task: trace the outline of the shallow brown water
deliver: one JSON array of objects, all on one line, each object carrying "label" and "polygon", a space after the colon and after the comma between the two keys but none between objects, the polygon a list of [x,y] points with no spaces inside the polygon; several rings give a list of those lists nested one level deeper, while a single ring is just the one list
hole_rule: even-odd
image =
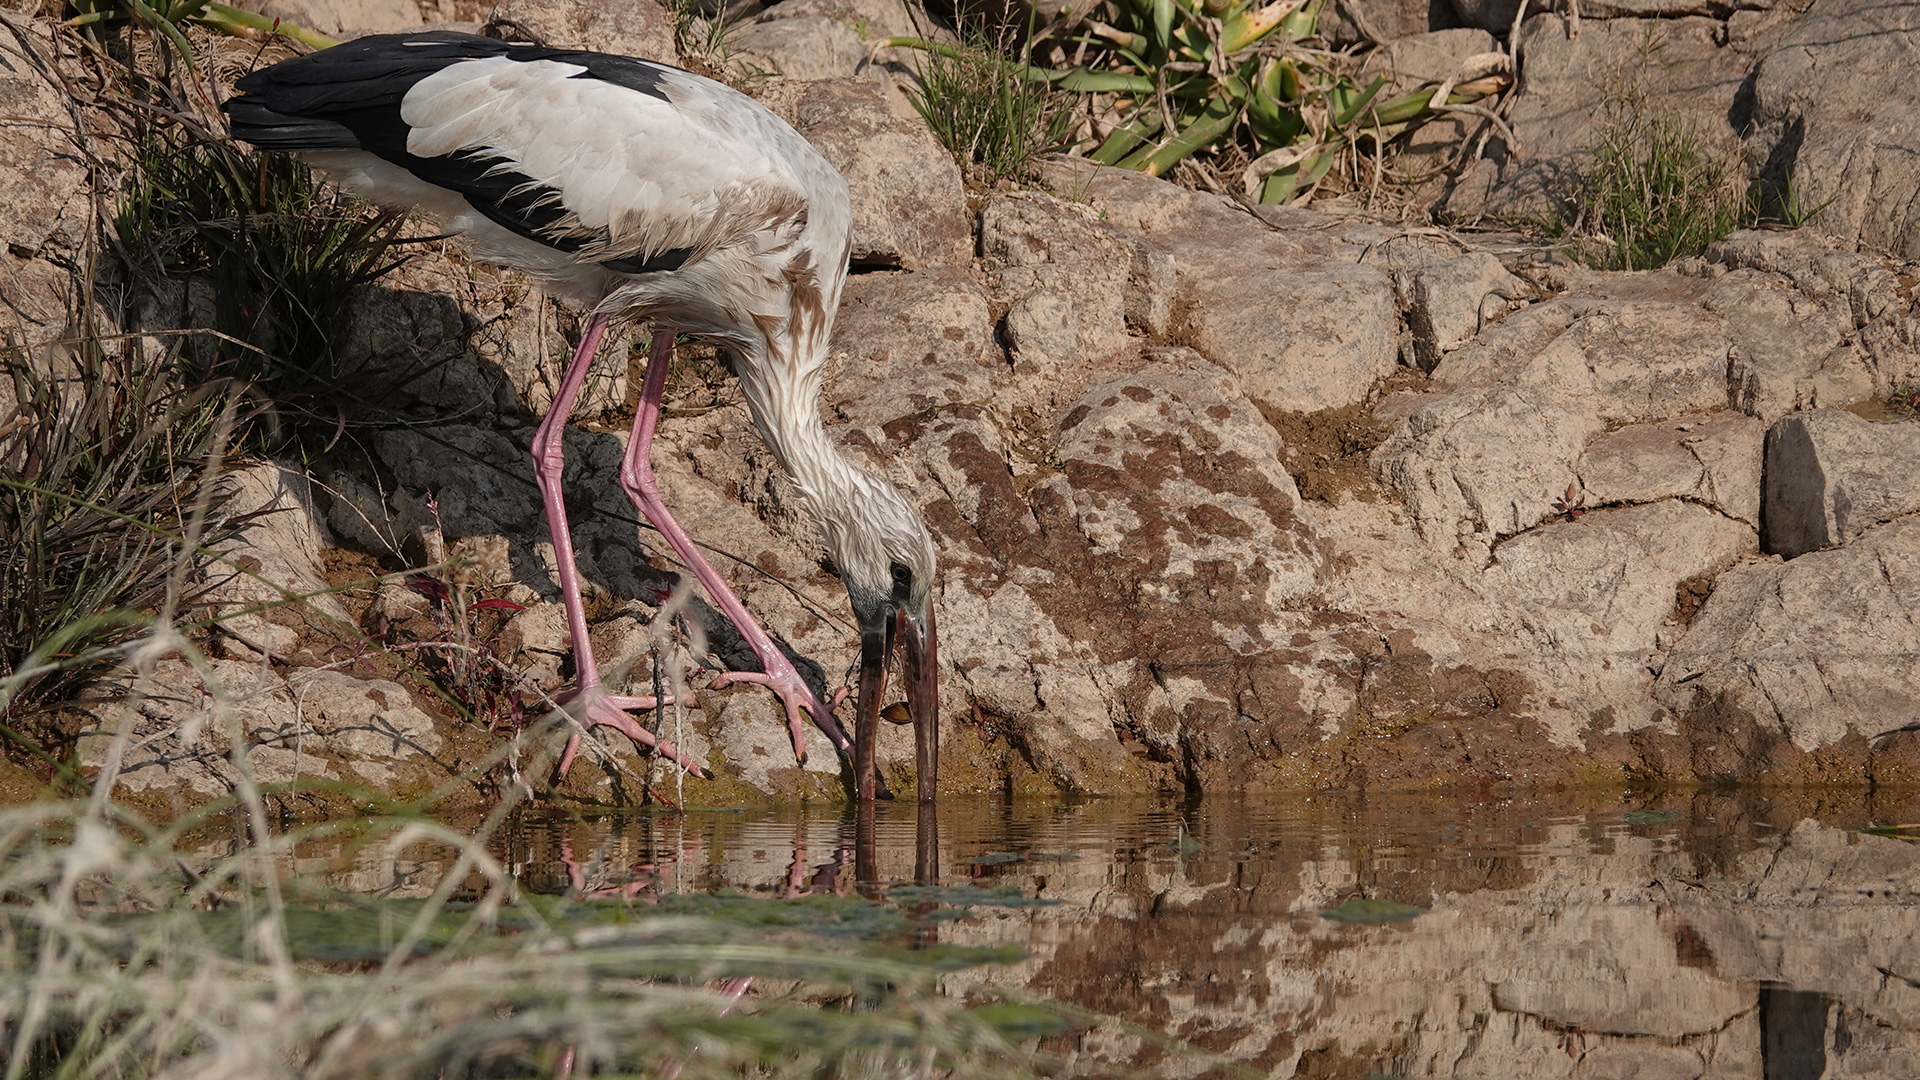
[{"label": "shallow brown water", "polygon": [[[927,919],[908,943],[1021,944],[1025,961],[949,975],[947,990],[966,995],[988,984],[1023,989],[1117,1017],[1277,1077],[1812,1078],[1920,1078],[1920,847],[1861,829],[1920,818],[1911,799],[1735,793],[1626,800],[1611,796],[1478,800],[1277,798],[1173,804],[1111,800],[1071,804],[945,801],[935,820],[910,805],[882,805],[867,822],[836,809],[523,819],[494,845],[529,889],[635,895],[727,889],[772,896],[827,890],[880,896],[909,883],[1007,888],[1045,905],[976,907],[966,920]],[[1109,1027],[1048,1042],[1077,1074],[1113,1073],[1143,1066],[1159,1076],[1209,1072],[1208,1063]]]}]

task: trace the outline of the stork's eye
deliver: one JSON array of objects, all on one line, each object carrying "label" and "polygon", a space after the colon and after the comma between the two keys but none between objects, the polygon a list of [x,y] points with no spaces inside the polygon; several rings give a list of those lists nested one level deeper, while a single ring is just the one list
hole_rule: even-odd
[{"label": "stork's eye", "polygon": [[911,570],[904,565],[896,562],[891,564],[890,569],[892,581],[891,599],[897,604],[903,604],[911,594],[913,579]]}]

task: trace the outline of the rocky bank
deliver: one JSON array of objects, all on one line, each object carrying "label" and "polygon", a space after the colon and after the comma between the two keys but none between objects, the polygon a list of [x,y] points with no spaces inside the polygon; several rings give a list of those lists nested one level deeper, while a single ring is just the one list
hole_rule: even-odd
[{"label": "rocky bank", "polygon": [[[1520,62],[1512,129],[1432,196],[1442,221],[1524,213],[1580,169],[1605,69],[1651,63],[1758,175],[1788,174],[1816,217],[1801,230],[1735,232],[1699,258],[1649,273],[1591,271],[1518,234],[1407,225],[1348,210],[1257,207],[1061,157],[1027,188],[973,192],[903,99],[906,64],[869,45],[912,24],[881,0],[783,0],[734,35],[729,63],[845,172],[855,195],[856,243],[822,409],[843,447],[919,500],[939,544],[944,786],[951,790],[1116,792],[1746,781],[1907,785],[1920,782],[1920,429],[1876,404],[1920,379],[1917,80],[1920,2],[1702,3],[1535,5],[1510,41],[1512,4],[1364,5],[1387,62],[1412,66],[1504,44]],[[249,507],[275,507],[240,542],[262,578],[297,595],[342,586],[324,600],[251,614],[210,639],[215,672],[162,664],[146,701],[101,706],[101,733],[129,723],[140,736],[120,782],[141,799],[182,806],[225,789],[238,737],[260,773],[426,792],[486,763],[499,736],[453,719],[425,685],[363,656],[366,631],[430,615],[417,589],[368,581],[450,547],[475,554],[475,585],[521,605],[488,646],[547,692],[564,686],[565,637],[526,449],[579,320],[504,273],[428,249],[365,293],[346,349],[383,362],[436,361],[391,407],[406,421],[359,431],[318,460],[255,462],[241,471]],[[836,685],[857,646],[840,586],[723,375],[693,360],[655,448],[665,495],[761,620]],[[49,82],[62,48],[40,23],[9,14],[0,129],[0,288],[22,341],[60,338],[73,265],[89,241],[89,141]],[[617,481],[631,356],[619,348],[568,438],[568,485],[603,656],[637,658],[635,685],[652,686],[650,625],[677,580],[668,549],[637,523]],[[511,0],[488,14],[449,4],[266,2],[323,30],[385,29],[485,16],[548,41],[673,59],[673,18],[650,1]],[[685,788],[694,801],[843,793],[830,754],[795,768],[770,696],[751,687],[712,692],[695,681],[676,730],[723,779]],[[728,630],[695,601],[705,648],[670,650],[667,676],[737,662]],[[567,790],[593,800],[632,796],[630,748],[611,744],[605,770],[578,769]],[[887,729],[880,754],[897,787],[912,765],[911,737]],[[83,737],[81,759],[97,768],[107,740]]]}]

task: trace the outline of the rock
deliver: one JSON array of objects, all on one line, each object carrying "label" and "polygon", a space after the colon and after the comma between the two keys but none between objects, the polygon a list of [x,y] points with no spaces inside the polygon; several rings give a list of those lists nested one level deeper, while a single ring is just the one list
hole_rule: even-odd
[{"label": "rock", "polygon": [[852,261],[857,266],[913,269],[969,263],[973,248],[960,172],[951,155],[935,142],[922,123],[902,121],[889,110],[883,88],[871,82],[823,81],[800,84],[786,114],[798,131],[816,145],[849,182],[854,215]]},{"label": "rock", "polygon": [[[1510,31],[1519,7],[1519,0],[1449,0],[1460,25],[1478,28],[1504,38]],[[1528,11],[1533,12],[1556,10],[1561,6],[1558,0],[1543,0],[1528,3]]]},{"label": "rock", "polygon": [[[338,758],[345,779],[356,780],[393,794],[409,786],[401,781],[402,774],[415,773],[441,755],[448,746],[435,721],[415,706],[406,691],[397,684],[383,680],[360,680],[336,671],[316,671],[292,675],[286,682],[315,740],[307,745]],[[282,732],[283,740],[293,733]]]},{"label": "rock", "polygon": [[1125,329],[1131,253],[1127,244],[1101,227],[1092,208],[1037,194],[998,195],[980,211],[981,253],[996,292],[1008,305],[1003,328],[1017,375],[1067,394],[1084,384],[1089,372],[1134,345]]},{"label": "rock", "polygon": [[1476,585],[1521,640],[1532,640],[1530,652],[1554,689],[1532,705],[1556,736],[1572,744],[1589,724],[1599,733],[1628,733],[1664,717],[1650,695],[1678,584],[1687,579],[1718,572],[1757,549],[1754,528],[1701,506],[1666,500],[1646,505],[1586,512],[1577,520],[1546,525],[1500,543]]},{"label": "rock", "polygon": [[1261,407],[1276,412],[1308,412],[1355,403],[1397,365],[1397,313],[1389,279],[1374,269],[1336,261],[1308,262],[1240,226],[1243,240],[1202,260],[1207,243],[1198,236],[1182,236],[1174,254],[1187,304],[1187,341],[1199,352],[1238,373],[1249,396]]},{"label": "rock", "polygon": [[87,156],[76,147],[83,140],[52,81],[54,43],[42,26],[7,12],[0,17],[6,31],[0,42],[0,224],[0,317],[28,344],[39,344],[60,336],[66,328],[74,299],[73,277],[61,264],[78,265],[95,229],[90,221]]},{"label": "rock", "polygon": [[1883,396],[1920,378],[1920,308],[1914,301],[1915,268],[1879,256],[1837,249],[1835,241],[1806,231],[1753,230],[1736,232],[1708,248],[1710,262],[1731,269],[1710,287],[1704,303],[1722,317],[1738,349],[1733,377],[1741,408],[1769,422],[1795,409],[1847,405],[1867,393]]},{"label": "rock", "polygon": [[[1801,211],[1814,211],[1811,226],[1853,245],[1920,258],[1920,166],[1907,150],[1920,141],[1920,90],[1909,76],[1913,35],[1920,31],[1920,5],[1862,0],[1821,2],[1788,26],[1753,72],[1751,125],[1744,145],[1748,166],[1783,197],[1790,182]],[[1848,72],[1846,80],[1831,79],[1834,72]]]},{"label": "rock", "polygon": [[913,273],[874,273],[851,276],[843,293],[825,385],[826,416],[875,431],[922,410],[963,403],[984,408],[996,398],[1007,361],[994,337],[994,322],[987,295],[970,270],[939,268]]},{"label": "rock", "polygon": [[[580,310],[570,304],[539,294],[525,294],[509,302],[493,326],[483,327],[474,344],[478,357],[497,365],[524,407],[541,416],[549,408],[587,321]],[[636,328],[604,342],[575,403],[577,415],[592,416],[623,408],[628,388],[630,361],[637,342],[644,344]]]},{"label": "rock", "polygon": [[1766,422],[1798,409],[1848,404],[1872,391],[1871,375],[1857,352],[1847,346],[1851,322],[1782,276],[1751,269],[1739,269],[1716,279],[1702,303],[1721,319],[1734,343],[1729,374],[1736,407]]},{"label": "rock", "polygon": [[497,30],[557,48],[583,49],[678,63],[673,14],[655,0],[506,0],[493,8],[487,22]]},{"label": "rock", "polygon": [[894,0],[782,0],[764,11],[757,19],[763,24],[796,17],[827,17],[851,26],[862,41],[898,36],[920,36],[926,33],[931,23],[922,5],[917,2],[905,3]]},{"label": "rock", "polygon": [[[1536,0],[1527,5],[1530,21],[1534,12],[1559,12],[1562,18],[1575,11],[1582,20],[1671,19],[1689,16],[1725,18],[1732,8],[1743,9],[1733,15],[1756,14],[1751,9],[1767,10],[1775,6],[1772,0],[1580,0],[1576,3],[1565,0]],[[1509,31],[1519,7],[1518,0],[1450,0],[1461,24],[1486,29],[1503,38]],[[1582,22],[1582,33],[1591,24]]]},{"label": "rock", "polygon": [[351,621],[344,607],[328,589],[322,562],[329,539],[314,506],[311,489],[304,474],[271,462],[241,468],[230,475],[234,496],[231,506],[235,514],[256,515],[233,540],[220,547],[232,564],[211,569],[211,576],[232,575],[212,589],[205,599],[227,606],[249,606],[290,602],[342,623]]},{"label": "rock", "polygon": [[1762,456],[1765,427],[1757,420],[1730,410],[1651,424],[1632,425],[1599,435],[1588,444],[1576,466],[1579,483],[1591,505],[1645,503],[1667,498],[1699,503],[1755,528],[1760,525]]},{"label": "rock", "polygon": [[858,74],[867,62],[867,52],[855,30],[841,21],[823,16],[790,16],[751,24],[728,37],[727,66],[739,77],[779,76],[804,81],[848,79]]},{"label": "rock", "polygon": [[1383,100],[1458,76],[1467,58],[1495,51],[1498,47],[1493,35],[1479,28],[1459,27],[1394,37],[1366,57],[1358,82],[1364,86],[1377,74],[1387,74],[1391,82],[1382,90]]},{"label": "rock", "polygon": [[501,632],[498,641],[498,651],[504,656],[513,657],[529,682],[552,691],[561,685],[561,666],[571,657],[572,643],[564,606],[558,603],[536,603],[513,615]]},{"label": "rock", "polygon": [[335,472],[322,487],[325,495],[326,523],[332,535],[345,546],[367,553],[405,558],[403,550],[409,539],[387,504],[385,494],[350,473]]},{"label": "rock", "polygon": [[[1706,153],[1734,154],[1739,144],[1729,116],[1750,62],[1746,54],[1719,46],[1722,23],[1707,17],[1594,19],[1585,21],[1576,37],[1562,14],[1531,15],[1520,30],[1520,85],[1509,119],[1520,146],[1513,160],[1484,159],[1458,181],[1443,208],[1452,217],[1550,215],[1578,195],[1581,174],[1601,136],[1611,84],[1634,83],[1700,133]],[[1470,25],[1487,25],[1475,17],[1462,17]]]},{"label": "rock", "polygon": [[242,3],[237,6],[271,18],[282,19],[332,37],[352,37],[364,34],[405,31],[424,25],[418,5],[412,0],[258,0],[254,3]]},{"label": "rock", "polygon": [[1405,498],[1423,539],[1446,550],[1461,542],[1485,549],[1497,539],[1527,529],[1558,512],[1554,505],[1575,475],[1576,463],[1588,440],[1602,430],[1602,423],[1589,412],[1564,405],[1539,389],[1501,386],[1462,391],[1419,408],[1372,454],[1374,469]]},{"label": "rock", "polygon": [[[796,765],[790,737],[776,699],[764,691],[752,693],[736,693],[727,699],[716,720],[707,726],[707,733],[686,741],[686,751],[705,759],[708,745],[717,750],[730,777],[760,791],[833,790],[843,769],[840,759],[817,731],[809,730],[810,750],[806,766]],[[883,762],[897,762],[902,757],[896,746],[876,747],[876,757]],[[886,731],[884,743],[896,743],[896,731]],[[910,744],[904,756],[910,760],[913,752]]]},{"label": "rock", "polygon": [[1390,278],[1371,266],[1357,265],[1367,246],[1325,237],[1334,223],[1318,213],[1296,214],[1291,230],[1250,228],[1248,211],[1221,197],[1190,193],[1164,181],[1121,170],[1056,159],[1045,168],[1045,182],[1058,197],[1091,205],[1106,223],[1148,245],[1157,258],[1130,275],[1135,288],[1158,288],[1170,261],[1184,321],[1176,317],[1172,336],[1237,374],[1251,399],[1273,412],[1310,412],[1362,401],[1374,383],[1394,370],[1398,355],[1398,316]]},{"label": "rock", "polygon": [[[1292,480],[1277,463],[1277,441],[1269,425],[1238,401],[1239,389],[1231,378],[1176,354],[1157,363],[1093,386],[1064,416],[1056,445],[1081,531],[1095,556],[1122,555],[1164,564],[1155,581],[1141,583],[1162,600],[1179,603],[1197,589],[1212,593],[1217,574],[1257,586],[1254,598],[1273,610],[1283,610],[1315,585],[1320,559],[1292,513],[1300,501]],[[1208,488],[1186,475],[1190,465],[1247,473],[1224,486]],[[1170,511],[1144,517],[1149,499]]]},{"label": "rock", "polygon": [[1413,276],[1407,319],[1420,365],[1430,372],[1444,354],[1476,336],[1493,316],[1505,314],[1508,301],[1521,299],[1529,292],[1524,284],[1507,272],[1498,259],[1487,253],[1478,253],[1425,268]]},{"label": "rock", "polygon": [[[1232,705],[1237,677],[1214,666],[1222,656],[1258,652],[1269,620],[1313,590],[1323,569],[1323,555],[1299,509],[1297,490],[1277,460],[1277,439],[1231,377],[1186,350],[1169,350],[1143,369],[1099,382],[1063,414],[1056,443],[1061,473],[1046,484],[1042,522],[1056,525],[1063,510],[1085,546],[1079,558],[1102,583],[1097,591],[1083,588],[1091,580],[1063,564],[1027,586],[1056,620],[1087,626],[1115,685],[1102,696],[1132,685],[1121,701],[1145,744],[1173,755],[1212,743],[1207,769],[1236,770],[1255,764],[1223,755],[1239,710]],[[1079,588],[1054,575],[1072,572]]]},{"label": "rock", "polygon": [[[533,485],[531,460],[526,450],[502,433],[458,424],[439,428],[431,441],[405,429],[381,433],[374,441],[375,453],[393,469],[398,501],[409,526],[402,534],[424,527],[440,527],[448,540],[493,533],[537,533],[543,524],[542,509]],[[568,456],[569,475],[580,470],[578,453]]]},{"label": "rock", "polygon": [[1322,8],[1316,32],[1335,46],[1363,43],[1388,43],[1456,24],[1453,10],[1447,0],[1377,0],[1364,4],[1328,4]]},{"label": "rock", "polygon": [[[1726,407],[1729,342],[1691,304],[1579,299],[1552,302],[1529,310],[1540,337],[1549,339],[1535,352],[1530,341],[1518,348],[1509,348],[1515,336],[1503,335],[1485,348],[1461,348],[1433,370],[1434,383],[1441,388],[1502,384],[1533,387],[1553,392],[1566,405],[1588,411],[1607,423],[1635,423]],[[1553,334],[1551,327],[1570,315],[1565,329]],[[1569,306],[1563,311],[1542,311],[1562,302]]]},{"label": "rock", "polygon": [[[895,454],[931,474],[921,497],[942,548],[942,651],[959,704],[949,751],[1026,782],[1090,792],[1139,791],[1149,776],[1259,776],[1272,766],[1228,752],[1242,725],[1235,690],[1251,677],[1269,691],[1288,681],[1269,654],[1275,609],[1299,603],[1316,585],[1324,560],[1279,457],[1277,437],[1229,373],[1188,349],[1155,350],[1134,370],[1095,373],[1088,388],[1059,405],[1055,430],[1034,430],[1024,409],[1005,430],[978,406],[936,408],[887,427],[901,440]],[[1116,727],[1162,764],[1147,765],[1121,748]],[[1265,715],[1282,704],[1247,699],[1244,707]]]},{"label": "rock", "polygon": [[1920,510],[1920,477],[1913,468],[1920,459],[1920,423],[1871,423],[1845,410],[1819,409],[1783,417],[1766,432],[1764,549],[1789,560],[1811,551],[1845,544],[1873,527]]},{"label": "rock", "polygon": [[1654,696],[1678,715],[1692,746],[1692,769],[1703,779],[1755,779],[1792,766],[1795,757],[1833,746],[1853,733],[1870,741],[1899,729],[1920,712],[1920,688],[1911,675],[1920,668],[1920,626],[1910,616],[1920,602],[1920,517],[1909,516],[1864,531],[1843,549],[1808,553],[1789,562],[1752,562],[1719,575],[1709,600],[1666,660]]},{"label": "rock", "polygon": [[1675,302],[1562,298],[1515,313],[1469,345],[1447,355],[1433,371],[1434,388],[1455,394],[1419,405],[1372,455],[1375,470],[1407,499],[1423,538],[1446,547],[1463,540],[1482,546],[1546,520],[1575,476],[1587,442],[1607,424],[1640,422],[1726,406],[1727,342],[1702,328],[1698,308]]},{"label": "rock", "polygon": [[337,671],[297,669],[284,680],[256,663],[217,660],[202,670],[172,658],[162,661],[150,680],[135,680],[128,703],[110,708],[99,726],[81,737],[78,752],[83,769],[101,769],[120,724],[130,719],[134,738],[121,762],[115,788],[117,796],[176,813],[230,794],[241,780],[230,758],[233,737],[242,736],[255,783],[285,786],[278,798],[300,799],[303,781],[357,784],[397,799],[419,798],[454,781],[481,755],[476,751],[483,740],[475,730],[446,725],[421,711],[404,688],[387,680],[361,680]]}]

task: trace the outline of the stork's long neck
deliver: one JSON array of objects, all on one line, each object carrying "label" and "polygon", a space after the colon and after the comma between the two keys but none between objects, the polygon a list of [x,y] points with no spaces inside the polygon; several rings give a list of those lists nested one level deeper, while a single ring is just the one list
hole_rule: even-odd
[{"label": "stork's long neck", "polygon": [[[829,532],[828,542],[838,550],[833,530],[834,509],[851,506],[873,479],[846,458],[832,440],[819,415],[824,356],[795,358],[770,350],[766,355],[752,358],[740,367],[743,388],[755,427],[796,484],[801,495]],[[775,376],[759,377],[762,372]]]}]

